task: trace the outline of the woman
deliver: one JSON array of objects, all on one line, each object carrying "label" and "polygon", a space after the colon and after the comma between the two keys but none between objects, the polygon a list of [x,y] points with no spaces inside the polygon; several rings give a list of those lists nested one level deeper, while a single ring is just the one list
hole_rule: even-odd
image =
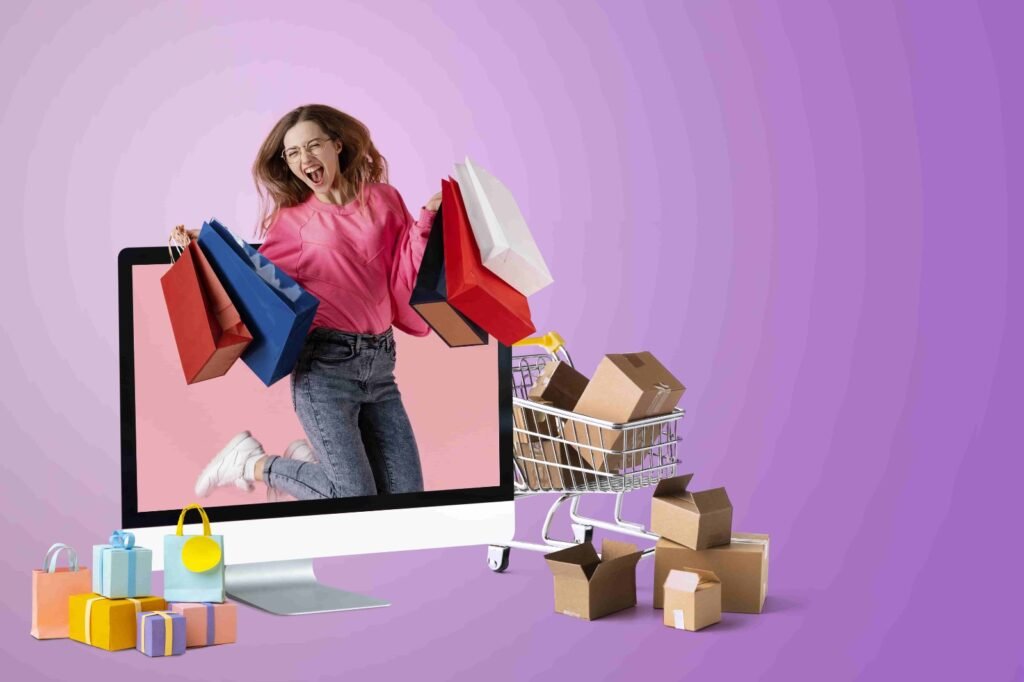
[{"label": "woman", "polygon": [[440,192],[430,198],[415,222],[397,191],[387,183],[387,163],[372,143],[367,127],[349,115],[325,105],[305,105],[290,112],[275,125],[261,147],[252,170],[262,204],[258,230],[264,241],[260,251],[321,301],[316,316],[291,378],[292,402],[314,452],[294,443],[286,457],[268,455],[248,431],[237,435],[206,467],[195,483],[197,496],[206,496],[217,486],[234,485],[251,490],[256,481],[302,500],[423,491],[423,477],[415,438],[394,377],[396,347],[391,324],[410,334],[423,337],[430,330],[408,304],[433,219],[440,203]]}]

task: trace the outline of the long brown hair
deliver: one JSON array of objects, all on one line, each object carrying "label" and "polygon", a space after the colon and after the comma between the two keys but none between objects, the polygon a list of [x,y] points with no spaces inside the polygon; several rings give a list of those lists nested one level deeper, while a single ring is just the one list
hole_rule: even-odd
[{"label": "long brown hair", "polygon": [[342,141],[342,149],[339,155],[340,176],[353,188],[360,208],[365,208],[365,189],[368,184],[388,181],[387,161],[373,145],[368,128],[355,118],[327,105],[309,104],[293,109],[278,121],[262,144],[252,168],[253,177],[260,200],[260,211],[256,231],[260,238],[264,237],[281,209],[301,204],[312,194],[312,190],[294,175],[281,155],[284,135],[294,126],[304,121],[316,122],[330,139]]}]

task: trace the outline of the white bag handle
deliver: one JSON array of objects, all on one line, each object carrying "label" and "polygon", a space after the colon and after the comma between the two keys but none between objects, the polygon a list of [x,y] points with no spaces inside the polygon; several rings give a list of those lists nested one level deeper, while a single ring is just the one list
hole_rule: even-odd
[{"label": "white bag handle", "polygon": [[49,573],[55,573],[57,562],[61,551],[67,550],[70,570],[73,572],[79,571],[77,552],[71,547],[63,543],[55,543],[48,549],[44,558],[43,566],[43,570]]}]

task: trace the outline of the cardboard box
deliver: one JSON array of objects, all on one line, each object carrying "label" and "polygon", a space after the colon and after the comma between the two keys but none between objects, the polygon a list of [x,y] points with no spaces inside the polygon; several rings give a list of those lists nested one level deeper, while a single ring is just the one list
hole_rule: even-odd
[{"label": "cardboard box", "polygon": [[615,474],[642,469],[655,438],[655,429],[644,427],[625,431],[587,424],[575,419],[567,419],[563,425],[564,439],[575,444],[581,457],[595,470]]},{"label": "cardboard box", "polygon": [[548,363],[537,377],[528,394],[531,400],[544,401],[559,409],[570,411],[574,409],[588,384],[589,380],[566,362],[556,361]]},{"label": "cardboard box", "polygon": [[202,647],[237,642],[237,606],[232,603],[194,603],[176,602],[168,605],[171,610],[182,615],[185,621],[187,647]]},{"label": "cardboard box", "polygon": [[597,477],[589,466],[580,457],[578,452],[571,446],[549,440],[530,443],[516,443],[516,451],[519,456],[519,466],[530,489],[560,490],[573,489],[596,483]]},{"label": "cardboard box", "polygon": [[733,509],[724,487],[691,493],[687,488],[693,473],[661,480],[656,488],[652,499],[650,531],[676,543],[695,549],[703,549],[730,543]]},{"label": "cardboard box", "polygon": [[696,631],[721,621],[721,583],[713,572],[696,569],[674,570],[670,571],[664,583],[664,624],[670,627],[692,631]]},{"label": "cardboard box", "polygon": [[768,534],[733,533],[731,544],[700,550],[691,549],[663,538],[656,543],[655,554],[654,608],[662,608],[664,601],[664,583],[670,570],[696,568],[714,572],[722,584],[722,612],[758,613],[762,611],[766,595],[768,567]]},{"label": "cardboard box", "polygon": [[605,540],[602,544],[602,556],[598,557],[592,543],[584,543],[546,555],[546,560],[554,578],[554,596],[556,612],[588,620],[593,620],[636,605],[636,589],[635,570],[641,554],[635,545]]},{"label": "cardboard box", "polygon": [[136,647],[137,621],[137,614],[146,611],[158,611],[166,609],[166,602],[163,598],[151,596],[147,597],[119,599],[108,599],[94,593],[86,593],[69,597],[69,635],[70,639],[111,651],[130,649]]},{"label": "cardboard box", "polygon": [[[540,436],[558,436],[558,419],[554,416],[531,408],[513,405],[513,415],[515,427],[522,431],[514,433],[517,441],[523,443],[533,443],[547,440]],[[532,401],[542,405],[552,405],[548,401]]]},{"label": "cardboard box", "polygon": [[670,413],[675,408],[686,388],[649,352],[605,355],[573,410],[584,415],[619,424],[647,417]]}]

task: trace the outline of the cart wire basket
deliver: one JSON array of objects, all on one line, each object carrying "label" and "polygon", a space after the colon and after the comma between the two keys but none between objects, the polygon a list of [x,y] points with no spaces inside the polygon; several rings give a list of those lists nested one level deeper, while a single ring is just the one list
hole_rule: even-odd
[{"label": "cart wire basket", "polygon": [[[533,349],[532,353],[516,353],[512,357],[514,474],[516,498],[544,494],[558,495],[547,513],[541,531],[541,543],[513,541],[488,547],[488,565],[495,573],[507,570],[511,548],[545,553],[591,540],[594,527],[655,541],[657,536],[648,532],[644,525],[622,520],[622,494],[633,490],[655,486],[661,480],[675,475],[679,440],[678,427],[685,413],[678,408],[667,414],[621,424],[600,420],[530,400],[528,394],[548,363],[558,361],[573,364],[562,337],[554,331],[543,336],[525,339],[514,345],[518,349]],[[579,513],[580,498],[585,493],[612,494],[616,495],[613,521],[590,518]],[[567,501],[573,534],[572,542],[551,537],[551,525],[558,511]],[[642,554],[649,556],[654,548],[648,548]],[[538,347],[546,352],[535,352]]]}]

